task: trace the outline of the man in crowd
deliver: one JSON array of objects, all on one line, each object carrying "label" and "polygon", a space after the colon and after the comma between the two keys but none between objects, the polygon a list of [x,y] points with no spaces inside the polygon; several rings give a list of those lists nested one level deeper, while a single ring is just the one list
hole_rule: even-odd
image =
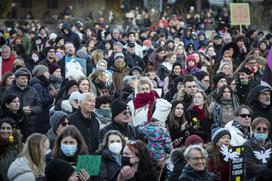
[{"label": "man in crowd", "polygon": [[88,93],[83,93],[80,100],[79,101],[79,109],[75,112],[70,115],[71,120],[73,125],[75,125],[80,131],[84,139],[84,140],[88,147],[90,153],[94,153],[98,148],[98,133],[100,128],[99,127],[99,122],[94,112],[95,108],[95,97],[92,93],[86,92]]}]

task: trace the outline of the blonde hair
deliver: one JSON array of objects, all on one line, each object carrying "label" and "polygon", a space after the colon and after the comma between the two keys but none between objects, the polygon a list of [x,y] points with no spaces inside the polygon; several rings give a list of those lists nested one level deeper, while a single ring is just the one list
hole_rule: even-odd
[{"label": "blonde hair", "polygon": [[33,172],[33,173],[35,176],[36,177],[44,176],[44,172],[45,170],[46,164],[44,160],[45,142],[47,138],[46,136],[38,133],[34,133],[28,137],[26,141],[26,144],[23,150],[22,155],[23,156],[27,159],[29,167],[30,167]]},{"label": "blonde hair", "polygon": [[102,50],[100,49],[96,49],[98,50],[94,50],[91,54],[92,59],[96,66],[96,64],[97,64],[99,60],[104,59],[104,55]]},{"label": "blonde hair", "polygon": [[136,90],[138,92],[140,92],[141,86],[145,84],[148,84],[150,88],[151,91],[153,89],[153,85],[151,80],[147,77],[142,77],[138,80]]},{"label": "blonde hair", "polygon": [[91,82],[98,82],[99,81],[99,77],[100,78],[104,75],[102,74],[106,74],[106,71],[101,69],[96,69],[94,72],[89,75],[89,77],[88,77]]}]

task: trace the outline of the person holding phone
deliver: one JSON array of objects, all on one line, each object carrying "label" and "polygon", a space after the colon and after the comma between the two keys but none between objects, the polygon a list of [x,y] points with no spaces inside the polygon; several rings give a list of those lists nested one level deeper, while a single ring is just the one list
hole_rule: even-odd
[{"label": "person holding phone", "polygon": [[122,163],[122,167],[117,177],[117,181],[134,180],[138,181],[147,180],[152,181],[156,181],[158,180],[155,169],[155,166],[149,154],[146,145],[141,141],[138,140],[134,141],[128,141],[123,151]]}]

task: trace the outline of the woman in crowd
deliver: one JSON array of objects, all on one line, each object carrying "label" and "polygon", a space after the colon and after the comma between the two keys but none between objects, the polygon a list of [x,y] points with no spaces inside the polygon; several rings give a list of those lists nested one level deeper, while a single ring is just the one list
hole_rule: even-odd
[{"label": "woman in crowd", "polygon": [[26,130],[25,123],[26,116],[22,108],[20,108],[20,101],[19,97],[13,94],[9,95],[8,95],[3,99],[1,108],[2,108],[0,116],[1,119],[6,118],[11,118],[15,121],[16,127],[20,130],[23,135],[23,141],[25,141]]},{"label": "woman in crowd", "polygon": [[[230,147],[231,134],[230,133],[227,129],[223,128],[219,128],[215,127],[212,131],[212,142],[209,147],[208,145],[207,149],[209,153],[208,170],[214,173],[219,177],[221,181],[229,181],[229,161],[231,160],[225,160],[226,155],[223,155],[229,152],[227,151]],[[223,154],[222,150],[224,150]]]},{"label": "woman in crowd", "polygon": [[152,83],[152,88],[158,88],[160,84],[160,79],[156,74],[154,66],[150,66],[152,65],[149,66],[148,65],[144,71],[144,76],[148,77],[151,81]]},{"label": "woman in crowd", "polygon": [[8,89],[12,84],[15,78],[14,74],[11,72],[6,72],[3,77],[3,79],[0,89],[0,99],[6,89]]},{"label": "woman in crowd", "polygon": [[186,57],[187,56],[186,53],[184,46],[182,44],[178,44],[175,48],[175,51],[174,51],[176,55],[177,59],[178,64],[179,62],[184,68]]},{"label": "woman in crowd", "polygon": [[98,118],[100,124],[100,129],[107,125],[107,124],[111,122],[112,118],[111,107],[112,98],[109,96],[99,96],[101,97],[96,97],[95,112]]},{"label": "woman in crowd", "polygon": [[179,176],[179,181],[213,181],[214,179],[214,175],[207,170],[206,167],[206,161],[208,157],[208,154],[206,150],[200,146],[198,145],[190,145],[184,152],[184,156],[187,163],[181,174],[180,178]]},{"label": "woman in crowd", "polygon": [[83,77],[78,80],[79,90],[80,93],[91,92],[96,95],[96,90],[94,85],[92,85],[94,84],[90,82],[88,78]]},{"label": "woman in crowd", "polygon": [[186,136],[190,135],[190,127],[191,127],[189,122],[185,120],[185,117],[184,108],[181,100],[175,100],[171,102],[172,106],[171,111],[166,122],[171,138],[174,147],[179,147],[184,141]]},{"label": "woman in crowd", "polygon": [[147,78],[145,77],[143,77],[139,79],[136,92],[137,92],[135,98],[129,102],[128,101],[128,105],[132,114],[133,125],[136,126],[141,125],[139,124],[147,122],[151,120],[152,112],[152,107],[155,102],[155,100],[159,97],[156,91],[152,90],[152,85],[151,81]]},{"label": "woman in crowd", "polygon": [[122,156],[122,152],[125,146],[126,142],[124,137],[119,131],[115,130],[111,130],[105,135],[103,141],[98,150],[97,153],[102,155],[102,159],[100,169],[99,176],[94,180],[105,181],[111,181],[116,180],[122,166],[121,158]]},{"label": "woman in crowd", "polygon": [[182,69],[182,75],[185,76],[191,75],[195,73],[199,70],[198,67],[196,60],[196,57],[193,55],[188,55],[186,59],[186,63],[185,68]]},{"label": "woman in crowd", "polygon": [[88,154],[88,149],[80,132],[75,126],[68,126],[63,130],[57,138],[54,145],[52,152],[52,159],[59,158],[57,159],[62,159],[69,162],[71,165],[75,166],[77,159],[78,155],[83,155]]},{"label": "woman in crowd", "polygon": [[233,71],[231,65],[227,62],[222,62],[222,64],[221,62],[217,71],[217,73],[222,72],[227,76],[225,77],[232,77],[233,75]]},{"label": "woman in crowd", "polygon": [[174,53],[170,53],[166,55],[165,62],[162,63],[157,70],[157,74],[161,80],[164,80],[171,72],[173,68],[173,66],[176,62],[176,55]]},{"label": "woman in crowd", "polygon": [[165,77],[163,85],[163,89],[164,95],[167,94],[168,91],[173,87],[175,78],[178,78],[176,77],[181,76],[181,73],[182,67],[180,63],[174,63],[172,67],[172,71],[171,71],[170,75]]},{"label": "woman in crowd", "polygon": [[157,181],[157,178],[156,173],[154,169],[155,167],[149,154],[145,144],[143,142],[136,140],[138,141],[128,141],[123,151],[122,166],[122,167],[117,177],[117,181],[131,180],[142,181],[142,180]]},{"label": "woman in crowd", "polygon": [[210,139],[210,134],[211,119],[210,115],[208,111],[208,101],[207,97],[204,92],[197,92],[193,97],[191,106],[189,107],[185,113],[185,117],[188,122],[192,125],[193,125],[194,129],[193,131],[194,133],[199,135],[204,141],[206,144]]},{"label": "woman in crowd", "polygon": [[8,179],[11,181],[22,181],[20,180],[35,181],[40,177],[44,177],[45,166],[46,166],[44,155],[46,150],[45,140],[48,139],[43,135],[38,133],[34,133],[28,137],[25,144],[24,149],[20,157],[17,158],[10,166],[7,173]]},{"label": "woman in crowd", "polygon": [[224,127],[229,121],[233,120],[235,116],[234,117],[233,112],[237,109],[239,105],[237,101],[235,101],[231,87],[229,85],[225,85],[220,88],[218,93],[217,96],[216,101],[212,102],[209,107],[209,112],[211,113],[212,117],[214,123],[221,127]]},{"label": "woman in crowd", "polygon": [[16,123],[10,118],[5,118],[1,120],[0,121],[0,180],[7,181],[8,181],[7,174],[8,169],[10,165],[15,159],[22,150],[23,146],[22,142],[22,136],[20,132],[17,128]]},{"label": "woman in crowd", "polygon": [[93,72],[93,73],[89,75],[89,78],[91,82],[94,85],[97,96],[108,95],[113,95],[115,91],[113,84],[108,80],[106,71],[101,69],[98,69]]}]

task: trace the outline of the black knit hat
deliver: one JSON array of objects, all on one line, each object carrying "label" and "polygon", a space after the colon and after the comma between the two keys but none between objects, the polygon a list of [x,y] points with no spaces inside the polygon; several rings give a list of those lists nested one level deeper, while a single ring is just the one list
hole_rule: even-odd
[{"label": "black knit hat", "polygon": [[222,72],[219,73],[213,76],[213,82],[215,87],[216,87],[218,83],[222,78],[226,78],[226,75]]},{"label": "black knit hat", "polygon": [[58,159],[52,159],[47,165],[45,169],[45,174],[47,181],[67,181],[70,176],[74,173],[75,169],[66,161]]},{"label": "black knit hat", "polygon": [[58,69],[60,69],[60,66],[56,63],[53,62],[48,65],[49,73],[52,74]]},{"label": "black knit hat", "polygon": [[128,108],[127,104],[124,102],[117,99],[113,101],[111,105],[112,118],[114,119],[116,116],[125,110],[129,109]]},{"label": "black knit hat", "polygon": [[216,125],[212,125],[212,134],[211,139],[214,144],[216,144],[220,139],[221,138],[225,135],[229,135],[231,138],[231,135],[229,131],[230,130],[228,130],[224,128],[219,127]]}]

